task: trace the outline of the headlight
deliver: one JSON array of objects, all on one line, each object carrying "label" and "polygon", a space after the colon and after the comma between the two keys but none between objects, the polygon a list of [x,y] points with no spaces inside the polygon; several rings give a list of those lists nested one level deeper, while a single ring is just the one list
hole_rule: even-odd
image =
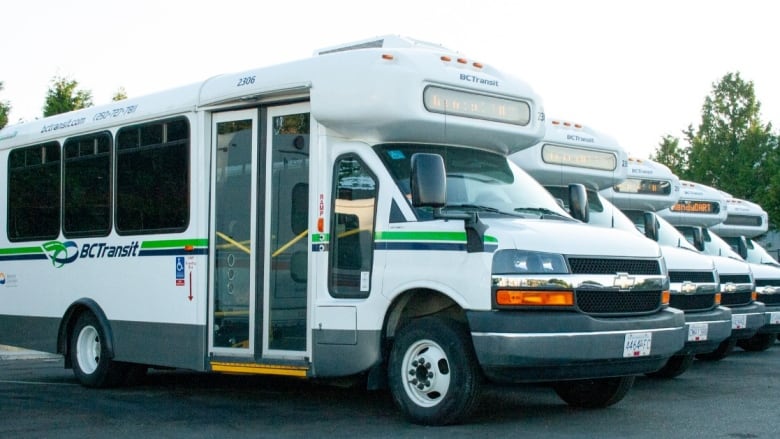
[{"label": "headlight", "polygon": [[563,256],[558,254],[518,250],[499,250],[494,255],[493,259],[492,274],[569,274],[569,269]]}]

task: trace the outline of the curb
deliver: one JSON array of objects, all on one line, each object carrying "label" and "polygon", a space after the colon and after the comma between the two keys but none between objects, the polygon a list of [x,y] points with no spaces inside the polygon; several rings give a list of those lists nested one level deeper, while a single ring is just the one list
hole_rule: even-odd
[{"label": "curb", "polygon": [[61,358],[62,355],[25,349],[12,346],[0,345],[0,361],[15,360],[44,359],[56,359]]}]

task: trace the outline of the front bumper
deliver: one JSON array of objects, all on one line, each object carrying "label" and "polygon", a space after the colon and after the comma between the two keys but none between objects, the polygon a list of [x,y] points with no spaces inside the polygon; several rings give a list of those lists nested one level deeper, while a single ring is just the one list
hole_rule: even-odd
[{"label": "front bumper", "polygon": [[684,355],[689,354],[708,353],[714,351],[719,345],[723,341],[729,338],[732,332],[732,312],[730,308],[719,306],[711,310],[700,312],[685,312],[685,322],[687,338],[684,347],[678,354]]},{"label": "front bumper", "polygon": [[[477,357],[487,378],[498,381],[519,382],[595,378],[641,374],[655,371],[662,367],[670,357],[683,348],[687,334],[683,312],[673,308],[666,308],[659,312],[646,316],[597,317],[575,312],[535,311],[468,311],[467,316]],[[637,337],[650,337],[650,350],[637,355],[626,348],[628,341]]]},{"label": "front bumper", "polygon": [[752,302],[751,304],[740,306],[729,306],[732,313],[732,327],[731,338],[737,340],[750,338],[758,332],[767,322],[767,318],[765,310],[765,305],[761,302]]}]

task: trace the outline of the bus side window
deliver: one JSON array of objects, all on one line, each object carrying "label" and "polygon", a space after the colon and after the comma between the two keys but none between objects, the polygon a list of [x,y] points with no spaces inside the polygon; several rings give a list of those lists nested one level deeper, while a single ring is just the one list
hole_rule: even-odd
[{"label": "bus side window", "polygon": [[329,260],[329,284],[330,294],[334,297],[344,297],[355,298],[368,296],[370,288],[369,282],[373,259],[373,238],[377,195],[378,191],[376,179],[356,156],[346,156],[337,161],[334,171],[334,203],[331,222]]},{"label": "bus side window", "polygon": [[48,143],[12,150],[8,158],[8,174],[7,189],[8,193],[7,230],[8,238],[11,242],[51,239],[56,239],[60,233],[61,179],[61,161],[59,144],[55,142]]}]

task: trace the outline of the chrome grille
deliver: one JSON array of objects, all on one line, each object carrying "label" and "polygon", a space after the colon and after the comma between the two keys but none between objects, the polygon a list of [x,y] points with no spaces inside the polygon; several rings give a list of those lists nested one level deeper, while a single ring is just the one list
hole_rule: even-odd
[{"label": "chrome grille", "polygon": [[711,283],[715,282],[714,272],[708,271],[674,271],[670,270],[669,273],[670,282],[684,282],[707,283]]},{"label": "chrome grille", "polygon": [[747,305],[752,302],[752,292],[746,291],[747,292],[725,293],[721,294],[721,304],[725,306],[730,306]]},{"label": "chrome grille", "polygon": [[661,274],[661,269],[658,260],[611,259],[604,259],[569,257],[568,261],[573,274],[607,274],[626,273],[636,275],[657,275]]},{"label": "chrome grille", "polygon": [[756,287],[771,286],[780,286],[780,279],[755,279],[755,281]]},{"label": "chrome grille", "polygon": [[715,307],[715,294],[694,294],[690,295],[682,294],[672,294],[670,298],[670,306],[685,311],[699,311],[711,309]]},{"label": "chrome grille", "polygon": [[644,313],[652,312],[660,308],[661,304],[661,291],[655,291],[625,292],[612,290],[610,291],[587,291],[576,291],[576,305],[582,311],[589,314]]},{"label": "chrome grille", "polygon": [[758,293],[757,299],[762,302],[768,305],[775,305],[780,304],[780,294],[764,294]]},{"label": "chrome grille", "polygon": [[730,275],[724,274],[720,274],[720,282],[723,284],[727,283],[742,284],[751,283],[750,276],[746,274],[742,275],[743,274]]}]

